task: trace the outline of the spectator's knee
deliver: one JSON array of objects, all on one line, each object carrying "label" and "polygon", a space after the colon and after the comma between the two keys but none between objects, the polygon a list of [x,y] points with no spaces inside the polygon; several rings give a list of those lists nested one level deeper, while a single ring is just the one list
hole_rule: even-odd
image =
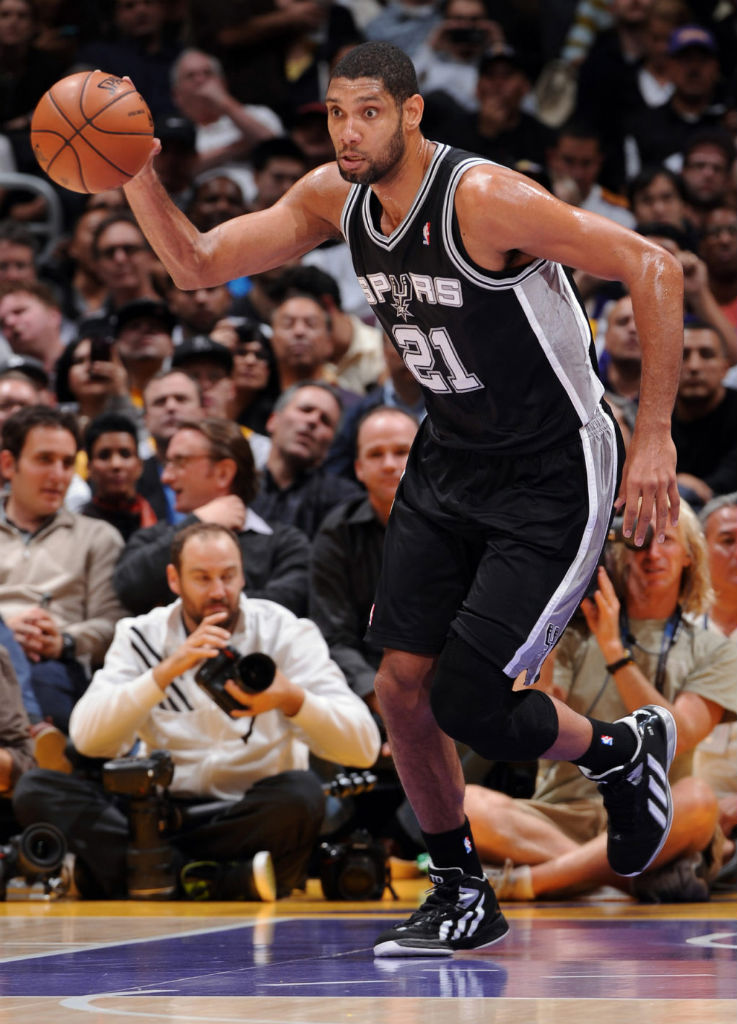
[{"label": "spectator's knee", "polygon": [[15,786],[13,794],[13,811],[18,821],[23,827],[46,819],[48,815],[49,800],[53,797],[53,778],[58,774],[44,769],[32,769],[22,775]]},{"label": "spectator's knee", "polygon": [[699,777],[692,776],[679,780],[674,789],[674,814],[679,816],[681,827],[685,825],[690,839],[689,848],[695,852],[704,849],[711,840],[719,818],[719,806],[717,798],[710,785]]}]

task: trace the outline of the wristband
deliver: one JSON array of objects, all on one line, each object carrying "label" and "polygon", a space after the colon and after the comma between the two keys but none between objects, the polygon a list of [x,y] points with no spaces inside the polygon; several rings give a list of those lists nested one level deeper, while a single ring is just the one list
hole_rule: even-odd
[{"label": "wristband", "polygon": [[629,664],[634,663],[634,659],[631,651],[627,649],[624,656],[618,660],[605,666],[608,673],[613,675],[622,668]]},{"label": "wristband", "polygon": [[65,632],[61,634],[62,638],[62,649],[59,658],[60,661],[67,662],[74,660],[76,653],[76,640],[68,633]]}]

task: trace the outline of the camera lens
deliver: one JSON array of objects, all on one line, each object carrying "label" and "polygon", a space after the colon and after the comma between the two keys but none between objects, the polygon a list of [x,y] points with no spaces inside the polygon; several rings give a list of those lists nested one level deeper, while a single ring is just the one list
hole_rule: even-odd
[{"label": "camera lens", "polygon": [[61,831],[51,824],[39,823],[28,827],[20,836],[18,852],[18,864],[22,874],[29,878],[37,875],[50,876],[60,869],[66,853],[67,847],[65,838]]},{"label": "camera lens", "polygon": [[274,661],[266,654],[257,652],[243,656],[239,661],[237,667],[241,688],[250,693],[264,692],[271,684],[274,678],[276,667]]},{"label": "camera lens", "polygon": [[365,900],[374,898],[380,882],[377,874],[376,865],[369,856],[354,852],[343,868],[338,879],[338,887],[342,899],[349,900]]}]

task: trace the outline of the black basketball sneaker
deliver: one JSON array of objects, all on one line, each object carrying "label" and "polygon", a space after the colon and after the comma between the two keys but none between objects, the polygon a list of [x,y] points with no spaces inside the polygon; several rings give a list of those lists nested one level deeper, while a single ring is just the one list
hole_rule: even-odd
[{"label": "black basketball sneaker", "polygon": [[596,783],[609,816],[607,854],[611,869],[623,876],[637,876],[650,865],[662,848],[670,831],[673,810],[668,774],[676,749],[677,730],[675,720],[669,711],[656,705],[647,705],[618,721],[628,724],[637,739],[636,751],[628,763],[596,776],[580,766],[581,773]]},{"label": "black basketball sneaker", "polygon": [[499,907],[493,890],[486,879],[464,874],[459,867],[437,868],[431,864],[429,874],[433,887],[424,903],[405,921],[395,925],[378,937],[374,945],[374,954],[378,957],[449,956],[457,950],[479,949],[497,942],[508,933],[508,925]]}]

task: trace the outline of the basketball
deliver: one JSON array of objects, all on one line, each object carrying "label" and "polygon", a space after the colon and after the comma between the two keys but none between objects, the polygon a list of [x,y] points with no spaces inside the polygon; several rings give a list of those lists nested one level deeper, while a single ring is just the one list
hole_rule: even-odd
[{"label": "basketball", "polygon": [[124,185],[139,171],[150,154],[154,128],[151,113],[145,101],[130,83],[101,71],[86,71],[70,75],[55,83],[43,96],[36,107],[31,122],[31,144],[38,163],[52,180],[73,192],[94,193]]}]

